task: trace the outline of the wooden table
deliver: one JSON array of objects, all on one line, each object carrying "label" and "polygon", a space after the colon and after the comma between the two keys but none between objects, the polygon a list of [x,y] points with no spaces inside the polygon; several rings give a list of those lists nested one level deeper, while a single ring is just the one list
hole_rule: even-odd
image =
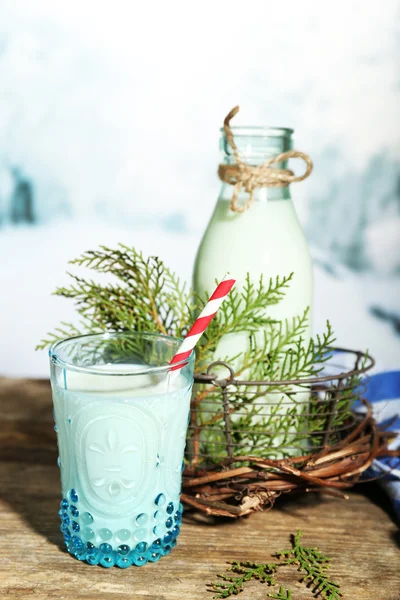
[{"label": "wooden table", "polygon": [[[289,534],[301,528],[307,545],[317,545],[332,558],[332,577],[340,583],[346,600],[400,600],[400,561],[398,547],[400,536],[387,500],[373,483],[351,493],[350,501],[306,496],[282,500],[271,512],[259,513],[236,522],[229,521],[211,522],[190,514],[186,516],[178,545],[171,555],[158,563],[124,570],[93,567],[73,559],[63,550],[57,512],[60,498],[55,435],[53,428],[50,390],[48,381],[0,379],[0,585],[0,598],[15,599],[63,599],[107,600],[149,598],[156,600],[211,599],[214,594],[207,592],[206,584],[224,571],[226,560],[241,560],[267,561],[271,553],[289,546]],[[289,567],[281,576],[283,582],[292,588],[294,600],[312,599],[312,593],[303,586],[295,583],[299,573]],[[269,590],[258,582],[250,583],[240,598],[265,599]]]}]

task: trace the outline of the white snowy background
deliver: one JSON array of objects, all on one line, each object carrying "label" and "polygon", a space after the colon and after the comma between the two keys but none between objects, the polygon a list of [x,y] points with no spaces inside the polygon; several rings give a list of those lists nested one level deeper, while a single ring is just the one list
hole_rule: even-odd
[{"label": "white snowy background", "polygon": [[311,178],[291,190],[313,252],[316,278],[315,329],[321,329],[327,316],[333,323],[340,345],[369,349],[378,360],[378,370],[400,368],[400,75],[399,0],[339,0],[330,3],[314,0],[276,2],[261,0],[137,2],[116,0],[108,1],[0,0],[0,374],[48,376],[47,354],[33,351],[39,339],[61,321],[74,319],[70,302],[50,296],[56,286],[66,283],[67,261],[82,251],[103,244],[126,243],[159,255],[189,281],[194,255],[218,194],[217,168],[219,127],[227,111],[238,103],[242,108],[235,124],[265,124],[295,127],[295,147],[311,154],[316,168]]}]

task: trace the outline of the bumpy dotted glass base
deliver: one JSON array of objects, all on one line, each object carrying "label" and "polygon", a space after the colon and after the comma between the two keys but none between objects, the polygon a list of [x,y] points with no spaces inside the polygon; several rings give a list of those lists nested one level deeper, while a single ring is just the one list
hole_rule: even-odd
[{"label": "bumpy dotted glass base", "polygon": [[[68,494],[68,498],[63,498],[60,505],[59,515],[61,520],[60,530],[63,534],[65,544],[69,553],[81,561],[85,561],[91,565],[100,565],[106,568],[116,566],[122,568],[126,568],[130,566],[142,566],[149,562],[156,562],[162,557],[169,554],[176,545],[182,520],[182,504],[170,502],[167,504],[164,494],[160,493],[154,500],[154,514],[150,515],[143,513],[136,516],[132,530],[124,529],[115,532],[103,527],[97,530],[95,519],[89,512],[79,513],[79,497],[75,490],[71,489]],[[148,538],[148,529],[152,523],[152,534],[154,538],[152,542],[141,540],[141,536]],[[99,540],[103,542],[96,545],[90,540]]]}]

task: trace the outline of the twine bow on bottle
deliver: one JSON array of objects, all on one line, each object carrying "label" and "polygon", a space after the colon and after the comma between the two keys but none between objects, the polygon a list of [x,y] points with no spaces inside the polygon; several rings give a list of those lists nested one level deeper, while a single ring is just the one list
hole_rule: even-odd
[{"label": "twine bow on bottle", "polygon": [[[236,160],[236,164],[220,164],[218,170],[219,177],[222,181],[234,186],[230,207],[233,212],[242,213],[250,208],[254,200],[254,190],[263,187],[287,187],[290,183],[302,181],[308,177],[311,173],[313,168],[313,164],[309,156],[302,152],[294,150],[287,151],[270,158],[262,164],[257,166],[248,165],[241,159],[240,154],[236,145],[230,124],[231,119],[238,113],[239,107],[237,106],[229,112],[224,121],[224,129],[227,140],[232,149],[234,156]],[[291,158],[302,158],[306,165],[306,170],[302,175],[296,176],[290,169],[281,169],[273,165],[277,163],[286,161]],[[240,206],[238,203],[239,194],[243,190],[248,193],[248,198],[246,203]]]}]

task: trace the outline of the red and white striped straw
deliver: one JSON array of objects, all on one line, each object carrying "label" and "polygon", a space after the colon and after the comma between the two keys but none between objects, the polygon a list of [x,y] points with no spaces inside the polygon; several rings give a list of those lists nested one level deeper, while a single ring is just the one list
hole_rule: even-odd
[{"label": "red and white striped straw", "polygon": [[[226,275],[219,284],[196,320],[170,363],[172,365],[189,357],[193,349],[215,315],[218,309],[232,288],[236,281]],[[175,370],[183,367],[185,365],[180,365],[170,370]]]}]

